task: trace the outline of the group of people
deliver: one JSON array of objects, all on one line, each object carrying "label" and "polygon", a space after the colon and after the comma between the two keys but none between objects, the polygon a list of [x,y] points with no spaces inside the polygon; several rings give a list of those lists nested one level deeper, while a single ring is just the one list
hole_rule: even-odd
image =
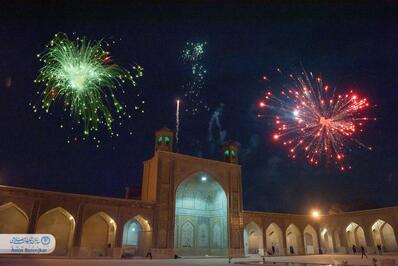
[{"label": "group of people", "polygon": [[[366,252],[365,248],[361,245],[360,247],[361,251],[361,260],[364,257],[368,258]],[[268,251],[268,255],[275,255],[276,251],[278,254],[278,252],[274,246],[272,246],[271,251],[272,252]],[[381,255],[382,253],[382,246],[379,244],[377,244],[377,249],[379,254]],[[147,252],[146,257],[152,259],[152,254],[151,249]],[[357,254],[357,248],[355,244],[354,246],[353,244],[352,249],[354,255]],[[290,246],[289,248],[290,254],[295,254],[293,246]],[[181,258],[176,253],[174,257],[176,259]],[[229,263],[231,263],[232,257],[229,257]],[[322,254],[322,250],[320,248],[319,252],[320,250],[319,254]],[[264,260],[264,257],[263,258]]]},{"label": "group of people", "polygon": [[[363,257],[364,257],[368,258],[366,252],[365,248],[361,245],[361,259],[363,259]],[[357,252],[357,248],[356,245],[354,245],[353,244],[352,249],[354,256]]]}]

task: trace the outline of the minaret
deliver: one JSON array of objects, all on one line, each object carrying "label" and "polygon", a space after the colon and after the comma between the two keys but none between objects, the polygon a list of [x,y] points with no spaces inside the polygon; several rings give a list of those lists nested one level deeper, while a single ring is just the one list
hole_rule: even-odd
[{"label": "minaret", "polygon": [[163,127],[163,128],[155,132],[155,151],[166,151],[173,152],[173,148],[174,132],[171,130],[165,127]]},{"label": "minaret", "polygon": [[237,143],[230,142],[223,145],[222,150],[223,161],[225,162],[238,164],[238,150],[239,148]]}]

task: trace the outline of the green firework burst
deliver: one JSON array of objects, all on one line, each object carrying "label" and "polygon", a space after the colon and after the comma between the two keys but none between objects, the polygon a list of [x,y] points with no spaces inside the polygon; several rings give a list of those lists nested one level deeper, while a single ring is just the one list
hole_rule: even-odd
[{"label": "green firework burst", "polygon": [[89,41],[84,38],[77,38],[71,41],[66,34],[58,33],[55,36],[46,47],[45,51],[37,56],[44,65],[40,70],[37,79],[34,81],[43,85],[44,89],[38,92],[42,97],[42,103],[41,107],[47,112],[58,102],[63,102],[64,110],[79,122],[83,123],[84,127],[84,134],[88,135],[90,131],[94,131],[98,130],[99,125],[105,125],[111,133],[114,117],[120,117],[119,114],[123,112],[123,107],[116,97],[120,91],[124,93],[122,84],[127,83],[131,83],[134,87],[136,84],[135,80],[143,75],[143,68],[137,65],[133,66],[131,72],[112,62],[112,59],[108,51],[104,50],[102,41]]}]

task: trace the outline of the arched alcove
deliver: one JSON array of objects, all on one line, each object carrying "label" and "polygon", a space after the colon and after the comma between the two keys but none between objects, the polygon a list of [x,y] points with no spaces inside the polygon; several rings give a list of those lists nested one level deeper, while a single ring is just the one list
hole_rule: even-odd
[{"label": "arched alcove", "polygon": [[27,233],[28,227],[28,217],[24,211],[15,204],[10,202],[0,206],[0,234],[24,233]]},{"label": "arched alcove", "polygon": [[295,255],[300,254],[302,250],[301,243],[301,235],[300,231],[296,225],[292,224],[288,226],[286,230],[286,241],[288,254]]},{"label": "arched alcove", "polygon": [[247,224],[244,230],[244,241],[245,255],[254,254],[264,255],[263,240],[263,233],[260,227],[254,222],[249,222],[251,223]]},{"label": "arched alcove", "polygon": [[91,255],[96,256],[107,256],[106,249],[109,247],[114,247],[115,238],[116,230],[116,224],[110,216],[103,212],[98,212],[90,217],[84,222],[82,231],[81,242],[81,247],[87,248],[91,250]]},{"label": "arched alcove", "polygon": [[341,242],[340,233],[339,229],[335,229],[333,232],[333,236],[335,252],[340,252],[338,253],[345,252],[345,248],[343,247]]},{"label": "arched alcove", "polygon": [[273,223],[272,223],[267,227],[266,232],[266,248],[269,253],[277,255],[284,255],[283,234],[281,229],[277,224]]},{"label": "arched alcove", "polygon": [[377,245],[381,245],[383,251],[388,252],[397,251],[397,244],[393,227],[388,223],[383,220],[379,219],[372,225],[372,233],[374,244],[377,250]]},{"label": "arched alcove", "polygon": [[362,246],[366,247],[366,242],[363,228],[356,223],[355,222],[351,222],[346,228],[346,233],[348,246],[351,251],[353,246],[356,246],[358,251],[358,247]]},{"label": "arched alcove", "polygon": [[319,250],[319,246],[317,234],[315,230],[311,225],[307,225],[304,230],[304,237],[305,253],[308,254],[317,254]]},{"label": "arched alcove", "polygon": [[324,253],[332,253],[334,252],[333,237],[329,230],[327,228],[323,228],[320,235],[321,237],[322,249]]},{"label": "arched alcove", "polygon": [[175,230],[174,245],[176,254],[182,256],[225,256],[228,254],[227,217],[227,198],[225,192],[219,183],[206,173],[197,173],[187,178],[177,187],[176,194],[175,225]]},{"label": "arched alcove", "polygon": [[50,255],[63,256],[68,255],[69,250],[72,245],[75,228],[75,219],[71,214],[61,207],[57,207],[46,212],[40,216],[37,222],[36,227],[36,233],[42,233],[51,234],[55,237],[56,241],[56,246],[54,252]]},{"label": "arched alcove", "polygon": [[152,237],[152,233],[151,228],[147,220],[142,217],[141,215],[137,215],[131,219],[126,222],[123,228],[123,236],[122,243],[123,253],[125,257],[142,256],[146,254],[149,250],[151,245]]}]

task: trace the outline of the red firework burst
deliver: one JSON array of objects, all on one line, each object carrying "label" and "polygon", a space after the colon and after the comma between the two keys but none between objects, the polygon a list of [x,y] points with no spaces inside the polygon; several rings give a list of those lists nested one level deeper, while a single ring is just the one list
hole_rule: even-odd
[{"label": "red firework burst", "polygon": [[359,132],[363,132],[365,123],[371,119],[365,115],[370,106],[367,98],[360,96],[351,90],[343,94],[337,94],[335,89],[331,90],[328,85],[324,84],[321,77],[314,78],[312,73],[307,74],[304,70],[300,75],[289,75],[289,86],[281,90],[281,97],[276,97],[270,92],[266,92],[264,100],[259,103],[259,107],[273,110],[278,114],[274,117],[276,130],[272,134],[273,140],[283,144],[289,150],[289,157],[294,159],[299,154],[303,154],[310,164],[318,165],[322,161],[333,162],[343,171],[351,168],[347,161],[347,153],[355,146],[367,149],[372,151],[372,147],[366,146],[356,138]]}]

